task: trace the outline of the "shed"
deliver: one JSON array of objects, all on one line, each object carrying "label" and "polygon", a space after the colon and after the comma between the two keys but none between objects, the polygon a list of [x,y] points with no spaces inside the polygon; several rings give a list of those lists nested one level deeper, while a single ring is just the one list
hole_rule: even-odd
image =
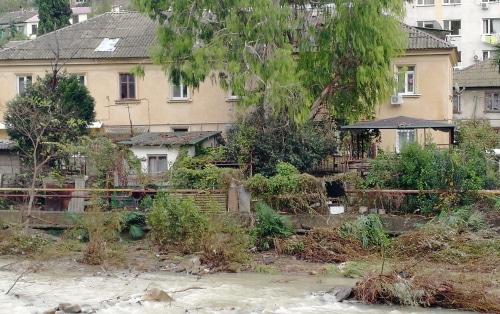
[{"label": "shed", "polygon": [[146,133],[135,136],[127,140],[118,143],[129,146],[134,155],[141,161],[141,167],[143,172],[151,174],[158,174],[167,171],[173,164],[177,158],[180,151],[184,147],[187,151],[189,156],[196,156],[196,147],[201,147],[205,148],[218,146],[221,138],[221,131],[201,131],[199,132],[174,132]]}]

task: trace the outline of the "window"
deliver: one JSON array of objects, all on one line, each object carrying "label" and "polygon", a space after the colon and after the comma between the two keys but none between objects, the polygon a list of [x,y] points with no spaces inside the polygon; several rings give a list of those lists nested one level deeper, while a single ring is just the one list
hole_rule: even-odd
[{"label": "window", "polygon": [[462,52],[460,51],[456,52],[458,53],[458,60],[457,60],[459,63],[462,62]]},{"label": "window", "polygon": [[417,21],[417,26],[423,28],[429,28],[433,29],[434,27],[434,22],[432,21]]},{"label": "window", "polygon": [[461,31],[461,20],[444,20],[443,23],[444,29],[447,30],[451,31],[451,35],[456,35],[454,36],[460,35]]},{"label": "window", "polygon": [[492,51],[490,50],[485,50],[482,52],[483,60],[489,60],[487,59],[491,58],[492,54]]},{"label": "window", "polygon": [[168,162],[167,155],[148,155],[148,173],[151,174],[160,174],[166,172],[168,169]]},{"label": "window", "polygon": [[172,99],[175,100],[186,100],[189,98],[188,87],[187,85],[184,85],[181,81],[179,85],[172,84]]},{"label": "window", "polygon": [[79,15],[74,15],[73,14],[72,19],[73,24],[75,24],[79,23]]},{"label": "window", "polygon": [[177,133],[187,133],[189,129],[186,127],[176,127],[171,129],[174,131],[172,132]]},{"label": "window", "polygon": [[484,19],[483,22],[483,34],[488,34],[486,35],[495,34],[499,34],[500,32],[500,18],[496,18],[498,19]]},{"label": "window", "polygon": [[406,94],[415,94],[415,66],[398,66],[397,71],[397,93]]},{"label": "window", "polygon": [[136,88],[135,77],[131,74],[120,74],[120,99],[124,100],[125,99],[135,99],[136,97]]},{"label": "window", "polygon": [[461,98],[459,94],[457,93],[456,92],[453,96],[453,113],[461,113]]},{"label": "window", "polygon": [[17,92],[19,95],[23,95],[26,91],[28,87],[32,85],[32,77],[31,75],[28,75],[24,76],[17,76]]},{"label": "window", "polygon": [[485,92],[485,110],[488,111],[496,111],[494,112],[500,111],[500,91],[492,91],[488,92]]},{"label": "window", "polygon": [[434,0],[418,0],[417,3],[417,5],[434,5]]},{"label": "window", "polygon": [[31,25],[31,34],[37,35],[35,34],[37,34],[38,26],[36,24],[32,24],[34,25]]},{"label": "window", "polygon": [[396,153],[400,153],[403,148],[408,144],[416,142],[416,130],[412,129],[407,129],[409,130],[397,130],[396,149]]},{"label": "window", "polygon": [[446,4],[460,4],[461,2],[461,0],[444,0],[443,3]]}]

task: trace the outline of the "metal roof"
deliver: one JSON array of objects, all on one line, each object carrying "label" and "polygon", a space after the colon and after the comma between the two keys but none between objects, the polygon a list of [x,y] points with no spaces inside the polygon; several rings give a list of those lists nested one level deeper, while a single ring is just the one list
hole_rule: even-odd
[{"label": "metal roof", "polygon": [[440,129],[452,129],[456,126],[445,121],[439,121],[420,119],[402,116],[398,116],[398,117],[369,121],[360,122],[353,124],[341,127],[341,129],[348,130],[355,130],[378,129],[421,129],[425,128]]},{"label": "metal roof", "polygon": [[454,82],[460,87],[500,87],[500,71],[498,67],[494,62],[494,60],[490,59],[485,61],[479,62],[468,67],[454,72]]},{"label": "metal roof", "polygon": [[218,136],[222,133],[219,131],[201,131],[199,132],[174,132],[152,133],[145,133],[134,137],[128,140],[120,142],[120,144],[135,146],[157,146],[188,145],[195,145],[203,141],[212,137]]}]

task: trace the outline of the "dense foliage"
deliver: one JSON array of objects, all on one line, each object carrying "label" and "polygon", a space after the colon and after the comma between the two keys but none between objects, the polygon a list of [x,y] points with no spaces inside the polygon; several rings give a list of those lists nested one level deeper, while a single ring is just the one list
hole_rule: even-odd
[{"label": "dense foliage", "polygon": [[334,125],[316,125],[312,123],[306,123],[302,125],[297,125],[288,121],[286,117],[279,117],[266,115],[264,108],[260,107],[248,114],[236,124],[229,134],[226,147],[227,157],[244,164],[252,163],[254,173],[260,173],[264,175],[271,175],[275,174],[277,164],[281,161],[290,163],[301,171],[309,170],[333,151],[337,143]]},{"label": "dense foliage", "polygon": [[365,216],[359,216],[355,221],[351,222],[346,222],[341,226],[340,231],[341,236],[348,238],[349,237],[359,240],[364,248],[377,247],[385,247],[389,245],[389,239],[387,234],[384,230],[382,223],[379,216],[374,214],[370,214]]},{"label": "dense foliage", "polygon": [[[483,122],[476,121],[461,125],[459,133],[459,146],[448,149],[439,149],[433,145],[423,147],[418,144],[411,144],[404,147],[400,154],[382,153],[372,162],[372,167],[364,183],[366,187],[371,188],[430,190],[443,190],[459,193],[452,203],[461,204],[468,201],[466,192],[499,187],[500,180],[497,168],[491,155],[491,149],[497,147],[499,141],[499,137],[490,126]],[[441,198],[437,195],[427,195],[423,194],[412,198],[408,204],[410,210],[417,210],[428,211],[439,210],[438,205]]]},{"label": "dense foliage", "polygon": [[185,252],[194,252],[201,248],[202,239],[207,229],[208,218],[201,213],[199,209],[191,199],[183,199],[163,193],[157,195],[153,202],[152,207],[147,216],[147,222],[151,229],[152,240],[161,248],[165,248],[169,245],[179,245]]},{"label": "dense foliage", "polygon": [[214,149],[207,149],[201,150],[197,156],[189,158],[187,150],[181,150],[173,166],[169,172],[169,183],[172,188],[189,189],[222,189],[228,187],[228,178],[234,176],[239,176],[238,171],[230,169],[224,169],[216,167],[212,162],[225,160],[224,151],[220,148],[216,148]]},{"label": "dense foliage", "polygon": [[324,203],[326,202],[323,185],[315,178],[307,174],[302,174],[291,164],[280,162],[276,168],[274,176],[268,177],[258,174],[248,179],[246,183],[246,187],[252,194],[256,198],[268,204],[277,209],[291,213],[302,212],[309,212],[313,211],[311,204]]},{"label": "dense foliage", "polygon": [[292,117],[296,120],[306,120],[313,104],[324,103],[336,118],[354,119],[372,114],[376,105],[391,92],[393,76],[391,61],[403,51],[405,44],[400,22],[404,11],[403,1],[397,0],[371,1],[359,0],[280,1],[264,0],[233,0],[229,1],[209,0],[134,0],[135,5],[143,12],[159,21],[158,45],[153,54],[154,62],[163,65],[174,82],[182,81],[190,86],[197,86],[212,74],[222,86],[241,96],[240,102],[245,105],[262,105],[270,113]]},{"label": "dense foliage", "polygon": [[39,35],[51,32],[66,26],[70,25],[70,20],[72,12],[69,0],[36,0],[36,5],[38,9],[39,22],[38,27],[38,31]]},{"label": "dense foliage", "polygon": [[273,247],[275,238],[282,238],[290,236],[293,234],[293,228],[291,222],[283,216],[279,215],[274,209],[263,203],[258,203],[255,210],[256,216],[256,223],[252,232],[257,248],[261,250],[267,250]]}]

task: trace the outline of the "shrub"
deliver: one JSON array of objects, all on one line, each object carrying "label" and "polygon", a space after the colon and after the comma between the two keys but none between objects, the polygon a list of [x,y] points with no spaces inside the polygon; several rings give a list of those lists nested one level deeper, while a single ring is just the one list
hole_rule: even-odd
[{"label": "shrub", "polygon": [[354,222],[350,222],[344,223],[341,227],[340,231],[340,235],[346,238],[350,237],[359,240],[365,249],[371,247],[375,246],[380,247],[385,247],[389,244],[389,240],[388,236],[384,230],[382,223],[379,216],[375,214],[370,214],[366,216],[361,216],[357,218]]},{"label": "shrub", "polygon": [[237,219],[224,213],[214,211],[209,218],[207,230],[203,237],[203,246],[202,263],[208,266],[212,269],[221,270],[226,270],[236,264],[246,263],[249,259],[248,251],[251,246],[251,240],[249,235]]},{"label": "shrub", "polygon": [[21,255],[30,255],[38,253],[42,251],[50,242],[39,234],[30,234],[20,228],[14,227],[13,229],[12,227],[4,230],[0,230],[0,254]]},{"label": "shrub", "polygon": [[144,237],[145,231],[144,231],[146,224],[146,217],[144,213],[135,211],[133,212],[128,212],[122,215],[121,220],[122,218],[122,232],[127,232],[130,237],[135,240],[140,239]]},{"label": "shrub", "polygon": [[293,234],[293,228],[291,222],[286,218],[278,214],[274,209],[263,203],[258,203],[256,206],[256,224],[252,232],[256,245],[259,250],[268,250],[274,246],[273,242],[275,238],[286,238]]},{"label": "shrub", "polygon": [[471,210],[471,207],[464,206],[457,209],[453,211],[447,212],[442,212],[437,218],[437,222],[442,224],[453,229],[455,229],[459,232],[466,231],[478,231],[487,227],[487,225],[483,216],[480,212]]},{"label": "shrub", "polygon": [[151,209],[147,216],[147,222],[151,229],[151,235],[153,240],[160,248],[164,248],[170,244],[177,245],[181,247],[185,252],[194,252],[200,249],[203,236],[207,229],[207,217],[202,214],[192,199],[182,199],[177,197],[171,196],[166,193],[157,194]]}]

